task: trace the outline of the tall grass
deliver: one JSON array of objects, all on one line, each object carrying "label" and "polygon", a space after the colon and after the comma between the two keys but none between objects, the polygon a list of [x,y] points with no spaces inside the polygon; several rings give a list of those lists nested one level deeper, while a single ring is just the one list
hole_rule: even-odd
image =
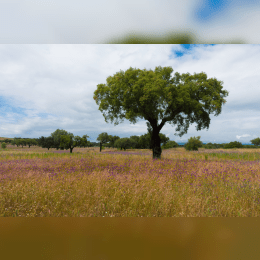
[{"label": "tall grass", "polygon": [[0,216],[13,217],[120,217],[233,217],[260,216],[260,149],[223,149],[213,150],[199,149],[199,151],[189,152],[182,148],[163,150],[161,160],[152,159],[152,150],[136,150],[120,151],[106,148],[100,153],[98,148],[74,148],[72,154],[67,151],[58,151],[51,149],[35,147],[14,147],[10,145],[0,151]]}]

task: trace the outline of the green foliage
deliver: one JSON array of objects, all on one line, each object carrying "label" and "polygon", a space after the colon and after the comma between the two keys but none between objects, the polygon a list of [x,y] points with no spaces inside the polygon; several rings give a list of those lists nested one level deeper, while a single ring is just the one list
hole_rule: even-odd
[{"label": "green foliage", "polygon": [[214,145],[212,143],[208,143],[205,145],[203,145],[203,148],[208,149],[214,149]]},{"label": "green foliage", "polygon": [[133,146],[134,143],[132,139],[128,138],[119,138],[121,139],[117,139],[115,143],[115,147],[118,148],[122,149],[120,150],[124,149],[124,150],[128,149]]},{"label": "green foliage", "polygon": [[162,145],[163,146],[160,148],[165,149],[175,148],[179,146],[175,141],[168,141],[166,144]]},{"label": "green foliage", "polygon": [[114,145],[116,140],[120,139],[120,137],[118,136],[113,136],[109,135],[109,142],[110,146],[114,148],[115,146]]},{"label": "green foliage", "polygon": [[203,148],[208,149],[216,149],[221,148],[225,145],[219,144],[215,144],[217,143],[212,144],[210,141],[210,143],[206,143],[208,144],[202,146]]},{"label": "green foliage", "polygon": [[6,143],[4,141],[1,145],[2,149],[5,149],[6,147]]},{"label": "green foliage", "polygon": [[110,141],[110,138],[106,132],[104,132],[100,134],[99,135],[97,138],[97,140],[101,142],[101,144],[106,143]]},{"label": "green foliage", "polygon": [[83,137],[75,136],[71,133],[66,132],[68,131],[57,129],[56,131],[51,134],[51,136],[38,138],[37,142],[40,147],[45,148],[56,148],[56,150],[61,149],[61,150],[68,149],[72,149],[75,147],[82,147],[91,146],[90,142],[87,141],[87,135],[83,135]]},{"label": "green foliage", "polygon": [[199,135],[196,139],[196,137],[192,137],[188,139],[188,141],[184,146],[185,149],[189,151],[198,151],[199,146],[200,147],[203,147],[203,143],[200,141],[200,137]]},{"label": "green foliage", "polygon": [[61,136],[63,135],[68,136],[66,135],[71,135],[73,134],[66,132],[68,131],[57,129],[55,132],[51,133],[51,137],[53,138],[53,145],[52,147],[57,149],[58,147],[58,149],[61,148],[61,144],[60,146],[61,140]]},{"label": "green foliage", "polygon": [[104,132],[100,134],[99,135],[97,139],[99,142],[100,140],[100,153],[103,147],[103,144],[108,142],[112,140],[111,139],[106,132]]},{"label": "green foliage", "polygon": [[235,141],[234,142],[230,142],[230,143],[224,145],[224,149],[240,148],[243,148],[243,146],[241,142]]},{"label": "green foliage", "polygon": [[[174,78],[170,78],[173,71],[172,67],[165,67],[157,66],[154,71],[135,69],[131,67],[126,72],[120,71],[106,79],[107,84],[98,84],[93,97],[97,104],[99,104],[99,110],[102,112],[106,122],[110,119],[112,123],[116,118],[115,125],[119,124],[118,119],[127,119],[132,123],[136,123],[137,117],[144,118],[151,124],[152,128],[156,127],[160,130],[167,121],[173,124],[178,124],[176,131],[180,131],[180,136],[186,133],[190,123],[198,122],[197,130],[208,127],[210,122],[209,113],[215,112],[215,115],[220,115],[222,105],[227,101],[223,98],[229,95],[227,91],[223,90],[222,82],[212,78],[208,79],[206,74],[202,72],[198,74],[191,75],[188,73],[180,75],[177,71]],[[162,118],[162,123],[158,126],[155,122]],[[184,118],[180,113],[182,112],[188,116]],[[110,105],[113,109],[109,109]],[[108,109],[108,113],[104,112]],[[182,122],[186,120],[185,124]]]},{"label": "green foliage", "polygon": [[259,146],[260,144],[260,138],[256,138],[252,140],[249,141],[256,146]]},{"label": "green foliage", "polygon": [[1,143],[5,142],[6,143],[11,143],[12,140],[10,139],[3,139],[5,140],[0,140]]},{"label": "green foliage", "polygon": [[243,145],[243,148],[248,148],[253,149],[260,148],[257,146],[247,145]]},{"label": "green foliage", "polygon": [[[117,37],[108,39],[104,42],[101,43],[104,44],[196,44],[207,43],[206,41],[201,42],[197,36],[197,34],[178,31],[174,32],[169,32],[164,36],[151,36],[151,34],[143,33],[144,34],[138,33],[136,33],[132,34],[132,32],[127,34],[122,35],[121,37]],[[227,41],[223,40],[220,40],[214,43],[219,43],[224,44],[222,43],[231,44],[243,44],[247,43],[243,40],[239,39],[231,39]],[[208,43],[212,43],[211,41]]]}]

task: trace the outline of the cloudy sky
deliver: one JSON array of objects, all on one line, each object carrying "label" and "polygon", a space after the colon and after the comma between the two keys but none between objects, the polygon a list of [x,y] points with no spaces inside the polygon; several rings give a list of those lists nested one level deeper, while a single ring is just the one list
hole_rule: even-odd
[{"label": "cloudy sky", "polygon": [[154,45],[150,44],[140,45],[81,45],[73,44],[49,45],[45,44],[39,45],[7,45],[1,44],[0,49],[0,137],[7,137],[38,138],[42,136],[47,137],[57,129],[62,129],[79,136],[87,134],[90,141],[95,142],[99,134],[103,132],[123,138],[147,133],[146,120],[139,119],[135,125],[124,119],[123,123],[116,126],[112,122],[106,123],[102,114],[93,98],[94,92],[99,84],[106,84],[107,77],[112,76],[121,70],[125,71],[131,67],[141,69],[154,70],[156,66],[169,66],[173,68],[172,77],[175,72],[192,74],[202,72],[206,73],[208,78],[215,78],[223,83],[223,89],[229,91],[226,104],[222,107],[222,113],[218,116],[210,115],[211,122],[208,130],[196,131],[196,124],[191,124],[187,133],[181,137],[174,135],[176,126],[166,123],[160,132],[178,143],[186,143],[189,137],[200,136],[202,142],[223,143],[237,141],[250,144],[250,140],[260,137],[260,108],[259,104],[260,88],[260,45],[224,45]]},{"label": "cloudy sky", "polygon": [[129,1],[115,0],[98,0],[94,1],[76,0],[72,1],[66,0],[0,0],[0,43],[33,43],[40,44],[44,43],[53,44],[67,43],[65,44],[80,43],[104,43],[112,37],[121,37],[131,32],[150,34],[154,36],[162,36],[171,32],[182,32],[195,34],[197,39],[196,43],[214,43],[230,41],[234,38],[242,40],[245,43],[249,43],[253,44],[260,43],[260,34],[256,32],[260,31],[260,2],[256,0],[184,0],[180,1],[168,0],[133,0]]}]

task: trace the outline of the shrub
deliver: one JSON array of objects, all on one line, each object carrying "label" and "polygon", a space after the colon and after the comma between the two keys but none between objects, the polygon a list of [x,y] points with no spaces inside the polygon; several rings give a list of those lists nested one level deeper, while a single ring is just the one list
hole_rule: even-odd
[{"label": "shrub", "polygon": [[200,138],[200,137],[199,135],[196,139],[196,137],[192,137],[189,139],[188,140],[188,141],[184,146],[185,149],[189,151],[198,151],[198,150],[199,147],[203,147],[203,143],[199,140]]},{"label": "shrub", "polygon": [[6,143],[4,141],[1,145],[1,146],[4,150],[6,147]]},{"label": "shrub", "polygon": [[162,145],[163,146],[160,148],[164,149],[168,149],[173,148],[180,146],[174,141],[168,141],[166,144]]},{"label": "shrub", "polygon": [[224,145],[224,149],[240,148],[243,148],[243,146],[241,142],[235,141],[234,142],[230,142],[230,143]]},{"label": "shrub", "polygon": [[208,144],[202,146],[206,149],[216,149],[217,148],[216,145],[215,145],[210,142],[211,143],[206,143]]}]

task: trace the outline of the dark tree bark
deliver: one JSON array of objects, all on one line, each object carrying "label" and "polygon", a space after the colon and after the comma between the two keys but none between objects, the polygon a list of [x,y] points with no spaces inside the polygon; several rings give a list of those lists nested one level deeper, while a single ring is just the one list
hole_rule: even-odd
[{"label": "dark tree bark", "polygon": [[153,159],[161,159],[161,155],[162,151],[160,144],[161,142],[158,129],[156,129],[152,131],[151,146],[152,146],[153,154]]}]

